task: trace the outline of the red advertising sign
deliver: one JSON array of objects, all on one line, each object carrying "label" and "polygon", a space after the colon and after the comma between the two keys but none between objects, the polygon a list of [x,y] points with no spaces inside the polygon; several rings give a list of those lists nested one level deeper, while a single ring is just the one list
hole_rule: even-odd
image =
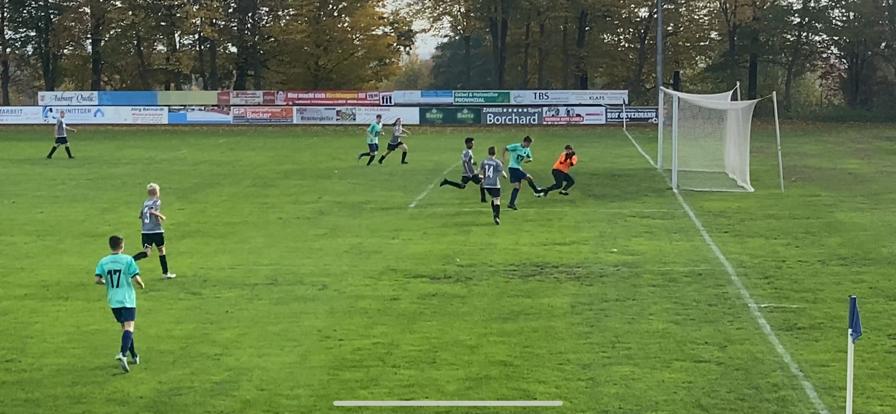
[{"label": "red advertising sign", "polygon": [[285,91],[285,105],[341,105],[364,106],[380,106],[380,92],[348,91]]},{"label": "red advertising sign", "polygon": [[[218,106],[239,105],[279,105],[283,104],[283,92],[267,91],[222,91],[218,93]],[[278,102],[278,96],[280,99]]]},{"label": "red advertising sign", "polygon": [[289,124],[293,122],[293,108],[289,107],[232,107],[232,122],[235,124]]}]

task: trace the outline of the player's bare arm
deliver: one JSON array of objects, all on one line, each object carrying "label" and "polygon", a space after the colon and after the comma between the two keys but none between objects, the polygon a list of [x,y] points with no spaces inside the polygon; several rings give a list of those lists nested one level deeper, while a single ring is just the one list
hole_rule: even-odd
[{"label": "player's bare arm", "polygon": [[133,277],[133,280],[136,284],[138,286],[142,289],[146,288],[145,287],[144,283],[139,275],[137,275]]},{"label": "player's bare arm", "polygon": [[105,283],[104,278],[101,276],[96,276],[95,280],[95,284],[100,285],[104,285]]}]

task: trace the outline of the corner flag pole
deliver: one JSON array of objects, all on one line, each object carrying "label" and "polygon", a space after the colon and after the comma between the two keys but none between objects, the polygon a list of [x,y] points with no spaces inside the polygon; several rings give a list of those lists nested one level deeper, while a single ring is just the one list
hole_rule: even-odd
[{"label": "corner flag pole", "polygon": [[854,352],[855,342],[862,334],[861,319],[860,319],[856,296],[849,296],[849,316],[848,339],[847,372],[846,407],[846,414],[852,414],[853,410],[853,387],[854,365]]}]

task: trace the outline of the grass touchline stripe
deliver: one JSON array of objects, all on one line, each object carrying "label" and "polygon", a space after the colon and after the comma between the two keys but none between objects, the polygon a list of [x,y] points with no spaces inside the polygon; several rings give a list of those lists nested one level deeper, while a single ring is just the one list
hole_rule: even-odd
[{"label": "grass touchline stripe", "polygon": [[[735,285],[754,318],[767,338],[784,361],[792,373],[800,382],[806,394],[814,405],[819,414],[829,414],[828,409],[819,397],[814,387],[782,344],[768,322],[764,317],[747,289],[731,264],[724,255],[678,190],[673,188],[673,193],[681,206],[701,235],[704,241],[708,245],[727,272],[731,281]],[[625,131],[629,139],[638,150],[650,163],[656,169],[656,165],[643,150],[637,142]],[[658,171],[666,179],[665,175]]]},{"label": "grass touchline stripe", "polygon": [[536,401],[532,400],[526,401],[497,400],[487,401],[473,401],[451,400],[442,401],[428,400],[413,400],[383,401],[366,400],[362,401],[333,401],[333,405],[339,407],[558,407],[563,405],[563,401]]},{"label": "grass touchline stripe", "polygon": [[436,183],[440,180],[459,164],[460,164],[460,160],[449,167],[433,182],[416,198],[409,204],[408,208],[413,208],[434,188]]}]

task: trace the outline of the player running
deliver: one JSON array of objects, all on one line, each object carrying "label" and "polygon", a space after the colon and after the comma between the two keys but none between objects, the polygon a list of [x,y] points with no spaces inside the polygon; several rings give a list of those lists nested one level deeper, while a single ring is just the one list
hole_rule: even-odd
[{"label": "player running", "polygon": [[140,360],[136,351],[133,337],[136,314],[136,296],[134,284],[143,289],[145,285],[139,275],[139,270],[134,259],[123,253],[124,241],[122,237],[113,235],[109,239],[109,246],[112,252],[97,263],[95,274],[95,284],[105,285],[107,293],[107,301],[117,322],[121,325],[122,331],[120,351],[115,357],[123,371],[127,373],[130,370],[126,356],[130,352],[131,363],[138,365]]},{"label": "player running", "polygon": [[530,162],[533,160],[530,148],[533,140],[530,136],[525,136],[521,144],[511,144],[505,147],[502,153],[502,157],[506,162],[508,153],[510,154],[509,165],[509,173],[510,181],[514,188],[512,191],[508,207],[513,210],[517,210],[516,201],[522,181],[526,181],[537,197],[543,196],[543,190],[537,187],[533,178],[522,169],[521,164]]},{"label": "player running", "polygon": [[575,181],[569,173],[570,169],[577,164],[577,157],[572,145],[566,145],[564,152],[562,152],[553,166],[552,173],[555,183],[543,190],[544,197],[551,191],[563,188],[559,192],[561,195],[568,196],[569,194],[568,190],[575,184]]},{"label": "player running", "polygon": [[74,159],[73,155],[72,155],[67,137],[67,131],[77,132],[76,129],[68,127],[67,126],[64,120],[65,116],[65,111],[60,111],[58,117],[56,118],[55,131],[55,143],[46,157],[47,159],[51,159],[60,145],[64,145],[69,159]]},{"label": "player running", "polygon": [[[459,189],[464,189],[469,182],[473,182],[478,185],[482,183],[482,177],[474,171],[475,162],[472,150],[474,146],[474,137],[467,137],[464,142],[465,144],[465,148],[462,153],[461,160],[463,171],[460,183],[445,179],[443,179],[439,187],[449,185]],[[480,194],[482,203],[486,202],[485,194],[486,190],[480,186]]]},{"label": "player running", "polygon": [[493,146],[488,148],[488,158],[483,161],[480,166],[480,173],[483,178],[481,187],[492,197],[491,206],[493,213],[493,220],[496,225],[500,225],[500,198],[501,194],[500,177],[502,176],[507,177],[507,173],[504,172],[503,163],[499,160],[495,158],[496,152],[496,148]]},{"label": "player running", "polygon": [[404,128],[403,129],[401,118],[397,118],[392,125],[393,129],[391,138],[387,145],[387,152],[379,158],[378,163],[381,165],[388,155],[398,149],[402,150],[401,164],[407,164],[406,159],[408,151],[408,146],[402,141],[402,137],[410,135],[410,131]]},{"label": "player running", "polygon": [[379,148],[378,144],[379,136],[382,131],[382,115],[376,114],[375,121],[370,124],[366,131],[366,136],[368,148],[368,152],[366,152],[359,154],[358,159],[359,160],[366,156],[370,156],[367,165],[370,166],[374,160]]},{"label": "player running", "polygon": [[140,260],[148,257],[155,245],[159,255],[159,260],[162,271],[162,277],[165,279],[173,279],[177,275],[169,272],[166,253],[164,233],[162,222],[167,219],[161,212],[160,207],[161,203],[160,198],[160,188],[158,184],[150,183],[147,187],[148,198],[144,203],[140,213],[140,218],[142,223],[141,236],[144,251],[140,252],[133,256],[134,260]]}]

